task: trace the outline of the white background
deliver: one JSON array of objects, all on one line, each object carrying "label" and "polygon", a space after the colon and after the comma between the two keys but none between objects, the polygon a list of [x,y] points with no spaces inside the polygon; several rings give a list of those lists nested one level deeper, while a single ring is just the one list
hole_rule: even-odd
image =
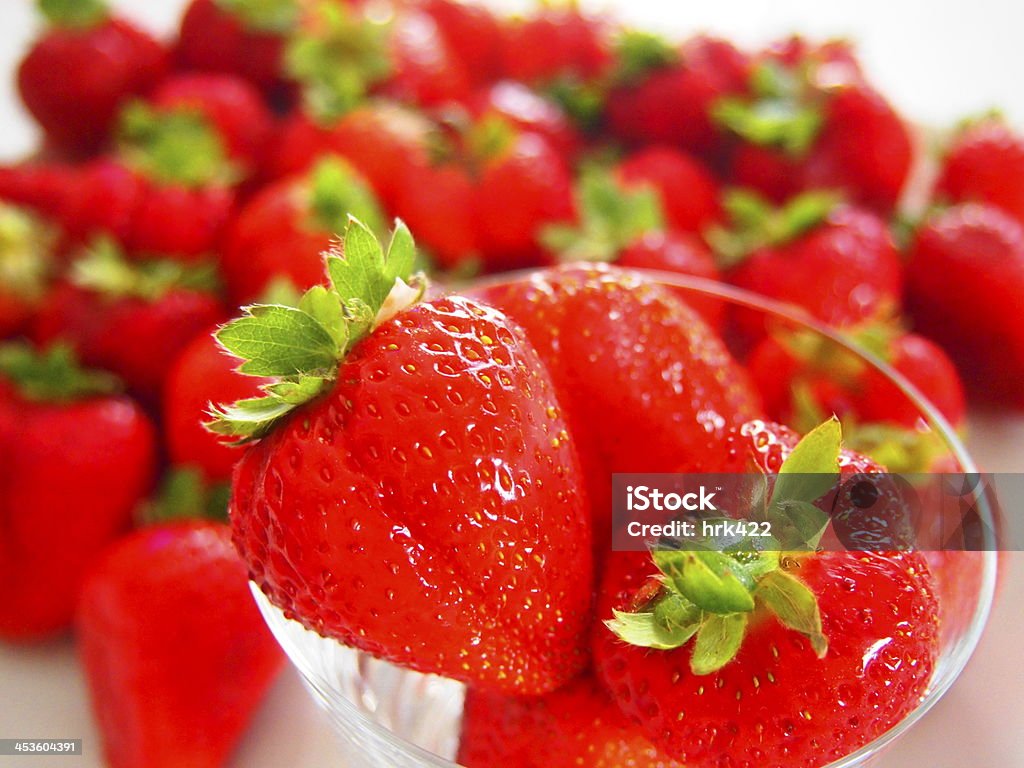
[{"label": "white background", "polygon": [[[938,126],[951,124],[962,116],[999,106],[1018,124],[1024,124],[1024,5],[1013,0],[975,0],[969,3],[914,0],[862,0],[858,3],[805,0],[716,0],[700,3],[659,0],[604,3],[621,16],[665,31],[711,30],[751,44],[795,30],[816,36],[845,35],[857,40],[868,71],[911,120]],[[963,677],[934,710],[881,760],[880,768],[998,768],[1024,765],[1024,667],[1019,660],[1024,644],[1024,556],[1013,553],[1007,560],[1009,571],[985,637]],[[102,766],[96,734],[89,717],[83,684],[69,640],[38,647],[0,649],[0,738],[84,738],[85,757],[53,759],[57,768],[90,768]],[[232,763],[243,768],[343,768],[346,759],[290,668],[275,686]],[[36,24],[29,0],[0,0],[0,159],[15,159],[33,150],[35,135],[17,100],[11,74]],[[968,443],[982,467],[992,471],[1024,471],[1024,417],[974,414]],[[171,31],[182,0],[123,0],[114,3],[155,31]],[[48,767],[48,758],[0,758],[0,765]],[[1003,500],[1009,515],[1023,514],[1013,500]]]}]

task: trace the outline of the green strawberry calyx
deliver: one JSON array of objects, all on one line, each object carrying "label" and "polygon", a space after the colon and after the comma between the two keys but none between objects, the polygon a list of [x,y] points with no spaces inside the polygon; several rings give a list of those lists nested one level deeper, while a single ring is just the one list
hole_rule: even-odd
[{"label": "green strawberry calyx", "polygon": [[422,274],[413,274],[417,251],[410,231],[398,220],[386,251],[367,226],[351,216],[339,246],[324,254],[328,284],[315,286],[304,293],[296,307],[277,304],[257,304],[243,308],[243,316],[218,329],[215,337],[226,352],[240,359],[239,373],[274,379],[262,387],[263,395],[226,405],[211,404],[207,428],[239,444],[258,439],[269,433],[279,421],[300,406],[318,396],[337,378],[339,364],[357,343],[382,324],[421,299],[427,284]]},{"label": "green strawberry calyx", "polygon": [[37,349],[24,342],[10,342],[0,346],[0,376],[12,384],[21,396],[28,400],[42,402],[67,403],[91,397],[114,394],[121,390],[121,384],[114,375],[104,371],[83,368],[79,363],[77,356],[71,347],[61,343],[55,344],[44,350]]},{"label": "green strawberry calyx", "polygon": [[706,233],[706,239],[713,250],[719,267],[725,269],[735,267],[760,248],[785,246],[823,224],[841,201],[840,194],[826,190],[815,190],[796,195],[778,208],[757,192],[743,188],[734,188],[727,191],[723,198],[723,207],[730,223],[729,227],[714,227]]},{"label": "green strawberry calyx", "polygon": [[143,504],[138,512],[139,522],[148,525],[181,520],[204,519],[227,523],[228,519],[227,507],[230,495],[230,482],[211,483],[206,480],[200,470],[191,466],[173,467],[166,473],[154,498]]},{"label": "green strawberry calyx", "polygon": [[53,254],[57,239],[56,231],[30,212],[21,208],[0,202],[0,295],[12,295],[26,302],[33,303],[41,299],[45,293],[53,268]]},{"label": "green strawberry calyx", "polygon": [[303,13],[295,30],[288,40],[284,55],[285,68],[289,75],[301,85],[305,109],[315,120],[328,124],[361,103],[372,87],[387,78],[393,69],[388,52],[390,28],[387,22],[381,21],[343,3],[320,0]]},{"label": "green strawberry calyx", "polygon": [[658,650],[678,649],[693,640],[690,667],[695,675],[711,674],[729,663],[740,650],[750,622],[770,615],[790,629],[805,636],[819,659],[825,655],[828,647],[815,594],[796,575],[801,559],[817,547],[829,521],[828,514],[814,504],[837,484],[843,432],[837,419],[832,418],[808,433],[795,447],[780,468],[770,493],[765,494],[762,518],[770,522],[772,534],[767,541],[751,538],[736,541],[710,540],[691,549],[654,549],[651,556],[659,574],[652,588],[640,590],[629,611],[615,610],[605,625],[625,643]]},{"label": "green strawberry calyx", "polygon": [[804,156],[816,142],[824,123],[822,95],[810,86],[806,66],[794,71],[773,62],[766,61],[755,66],[751,74],[750,87],[754,98],[739,96],[725,96],[716,101],[711,110],[712,119],[719,125],[752,144],[781,150],[790,156],[798,158]]},{"label": "green strawberry calyx", "polygon": [[50,24],[57,27],[80,30],[87,30],[98,26],[106,21],[110,15],[108,5],[102,0],[36,0],[39,10]]},{"label": "green strawberry calyx", "polygon": [[239,20],[247,30],[259,33],[286,34],[294,28],[299,16],[299,4],[292,0],[215,0],[216,5]]},{"label": "green strawberry calyx", "polygon": [[185,290],[216,294],[221,287],[218,273],[214,261],[204,260],[188,263],[169,257],[155,257],[129,261],[116,242],[109,237],[101,236],[96,238],[72,264],[70,270],[70,281],[79,287],[99,293],[113,300],[126,299],[138,299],[148,303],[156,302],[172,290]]},{"label": "green strawberry calyx", "polygon": [[551,224],[541,231],[541,242],[566,261],[613,261],[621,251],[649,232],[663,230],[665,225],[661,201],[655,189],[648,184],[625,189],[608,170],[596,167],[584,170],[576,189],[577,207],[581,213],[579,225]]},{"label": "green strawberry calyx", "polygon": [[361,221],[374,233],[382,233],[386,229],[385,216],[374,192],[367,181],[346,161],[340,157],[332,155],[319,160],[308,176],[309,194],[310,228],[316,231],[332,231],[338,222],[351,215]]},{"label": "green strawberry calyx", "polygon": [[619,85],[628,85],[636,83],[652,71],[672,66],[680,61],[680,53],[678,47],[665,38],[655,33],[633,29],[627,29],[620,34],[614,44],[616,67],[613,77],[614,82]]},{"label": "green strawberry calyx", "polygon": [[201,112],[191,108],[156,109],[142,100],[134,100],[123,108],[119,117],[118,134],[118,149],[126,164],[149,179],[164,185],[180,185],[191,188],[234,184],[243,173],[229,157],[221,134]]}]

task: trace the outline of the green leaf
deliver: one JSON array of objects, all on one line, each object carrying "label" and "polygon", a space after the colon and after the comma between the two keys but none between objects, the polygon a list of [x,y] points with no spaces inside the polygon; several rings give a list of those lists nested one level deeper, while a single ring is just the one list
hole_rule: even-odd
[{"label": "green leaf", "polygon": [[839,463],[842,446],[842,428],[838,419],[834,417],[819,425],[803,437],[794,448],[779,469],[770,503],[776,505],[782,502],[800,501],[815,502],[836,486],[839,474]]},{"label": "green leaf", "polygon": [[283,34],[293,30],[298,19],[300,5],[294,0],[215,0],[216,4],[224,10],[243,22],[246,29],[259,33],[270,33]]},{"label": "green leaf", "polygon": [[402,220],[397,219],[385,259],[385,274],[392,285],[397,278],[409,283],[413,274],[417,258],[417,251],[413,237],[408,228]]},{"label": "green leaf", "polygon": [[751,611],[755,605],[752,595],[753,581],[738,561],[720,552],[710,551],[681,551],[661,550],[651,553],[655,563],[676,590],[701,609],[716,614]]},{"label": "green leaf", "polygon": [[0,345],[0,375],[12,383],[24,398],[35,401],[64,403],[95,396],[107,395],[119,392],[122,388],[118,379],[111,372],[82,368],[73,349],[66,344],[58,343],[45,350],[39,350],[23,342],[10,342]]},{"label": "green leaf", "polygon": [[299,300],[298,309],[312,317],[330,336],[333,342],[335,350],[344,350],[348,346],[350,330],[342,310],[342,305],[338,294],[323,286],[313,286]]},{"label": "green leaf", "polygon": [[316,397],[324,388],[329,381],[325,378],[313,376],[303,376],[295,381],[288,380],[268,386],[265,391],[276,399],[284,403],[292,405],[300,405]]},{"label": "green leaf", "polygon": [[70,271],[70,279],[76,285],[116,299],[135,298],[154,303],[173,290],[185,290],[216,294],[222,286],[215,262],[209,259],[187,264],[175,258],[151,258],[128,261],[118,244],[109,236],[100,236],[93,241],[78,259],[73,262]]},{"label": "green leaf", "polygon": [[781,547],[787,550],[808,550],[812,551],[816,549],[830,521],[828,513],[811,503],[804,501],[781,501],[770,514],[774,536],[779,540]]},{"label": "green leaf", "polygon": [[356,219],[350,219],[344,234],[342,255],[333,255],[328,258],[328,269],[332,285],[344,302],[350,299],[362,300],[375,313],[383,303],[394,282],[388,278],[385,269],[385,256],[379,241],[367,227]]},{"label": "green leaf", "polygon": [[800,194],[787,202],[779,212],[774,223],[774,230],[771,234],[771,245],[781,245],[792,241],[818,226],[825,221],[841,200],[841,196],[833,192],[817,190]]},{"label": "green leaf", "polygon": [[348,162],[337,156],[329,156],[319,161],[310,174],[311,205],[314,228],[341,234],[348,225],[348,216],[359,219],[374,233],[383,233],[385,229],[384,215],[374,192],[369,184]]},{"label": "green leaf", "polygon": [[221,406],[211,405],[209,412],[211,420],[203,423],[205,427],[214,433],[234,438],[236,443],[242,443],[262,437],[269,433],[278,422],[292,411],[297,405],[272,397],[261,397],[241,400],[229,405]]},{"label": "green leaf", "polygon": [[777,570],[768,574],[758,582],[755,596],[764,603],[785,626],[807,636],[819,658],[825,655],[828,645],[828,640],[823,634],[821,617],[816,597],[806,585],[793,576],[781,570]]},{"label": "green leaf", "polygon": [[733,659],[741,646],[745,635],[748,621],[746,613],[735,613],[726,615],[709,615],[701,625],[697,633],[691,661],[691,671],[698,676],[712,673],[722,668]]},{"label": "green leaf", "polygon": [[667,67],[678,61],[680,56],[677,46],[667,39],[654,33],[639,30],[627,29],[620,34],[615,46],[617,66],[613,79],[616,84],[625,85],[639,81],[651,71]]},{"label": "green leaf", "polygon": [[38,8],[50,24],[59,27],[81,30],[91,29],[106,21],[109,16],[109,8],[103,0],[37,0]]},{"label": "green leaf", "polygon": [[140,514],[143,524],[155,524],[178,520],[197,519],[206,519],[224,522],[228,521],[227,506],[230,495],[230,483],[207,484],[199,470],[192,467],[175,467],[168,472],[155,499],[143,505]]},{"label": "green leaf", "polygon": [[299,309],[277,305],[256,305],[245,308],[246,315],[231,322],[217,331],[216,338],[227,351],[245,361],[239,368],[240,373],[257,376],[286,376],[330,370],[336,367],[340,351],[331,335],[314,317]]},{"label": "green leaf", "polygon": [[29,303],[37,302],[43,298],[55,265],[55,248],[58,237],[57,231],[29,210],[0,201],[0,292]]},{"label": "green leaf", "polygon": [[728,96],[720,98],[712,107],[711,114],[714,121],[749,142],[761,146],[777,148],[793,157],[803,157],[815,143],[823,125],[824,119],[821,109],[816,105],[806,105],[786,98],[765,98],[752,101],[739,97]]},{"label": "green leaf", "polygon": [[680,647],[690,640],[699,627],[699,610],[695,620],[684,623],[665,624],[653,613],[629,613],[613,610],[614,618],[605,622],[606,626],[622,640],[632,645],[659,650],[668,650]]}]

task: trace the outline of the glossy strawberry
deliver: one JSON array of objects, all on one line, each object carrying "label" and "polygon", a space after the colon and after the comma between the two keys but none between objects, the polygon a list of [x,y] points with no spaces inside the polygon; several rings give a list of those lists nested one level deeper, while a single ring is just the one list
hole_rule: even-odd
[{"label": "glossy strawberry", "polygon": [[731,176],[736,183],[753,187],[777,202],[811,189],[838,189],[852,201],[884,213],[891,212],[900,197],[912,163],[912,145],[908,128],[889,103],[865,81],[857,68],[846,61],[838,61],[826,50],[812,49],[796,64],[781,63],[778,59],[765,58],[754,68],[750,82],[753,98],[731,97],[719,100],[713,110],[716,121],[741,139],[733,158]]},{"label": "glossy strawberry", "polygon": [[[729,281],[742,288],[804,308],[814,317],[833,326],[851,325],[884,315],[898,305],[902,287],[901,260],[885,221],[864,209],[836,203],[830,196],[811,193],[793,199],[782,208],[772,211],[757,196],[735,193],[725,200],[735,227],[732,237],[716,234],[712,238]],[[751,337],[759,337],[764,320],[751,314],[741,317],[744,332]]]},{"label": "glossy strawberry", "polygon": [[509,22],[505,31],[503,67],[506,76],[532,85],[547,84],[555,80],[586,81],[604,74],[612,62],[611,41],[612,25],[605,19],[587,14],[574,4],[563,7],[541,7],[531,15]]},{"label": "glossy strawberry", "polygon": [[542,135],[567,163],[573,161],[582,149],[583,139],[560,104],[523,84],[512,80],[502,80],[479,92],[469,106],[475,119],[481,121],[496,116],[519,130]]},{"label": "glossy strawberry", "polygon": [[721,217],[719,186],[710,173],[697,161],[680,151],[664,146],[647,148],[629,155],[616,169],[618,177],[629,187],[650,186],[658,194],[668,227],[677,231],[701,234]]},{"label": "glossy strawberry", "polygon": [[58,235],[56,229],[27,209],[0,202],[0,340],[24,329],[45,296],[55,268],[55,251]]},{"label": "glossy strawberry", "polygon": [[76,167],[59,163],[47,163],[30,161],[0,166],[0,201],[29,209],[54,222],[62,222],[76,174]]},{"label": "glossy strawberry", "polygon": [[103,0],[83,0],[73,3],[45,0],[39,5],[51,25],[32,46],[18,68],[17,85],[23,102],[55,147],[73,153],[89,152],[99,147],[106,139],[122,103],[131,96],[145,91],[161,79],[166,67],[166,52],[156,40],[130,23],[110,14]]},{"label": "glossy strawberry", "polygon": [[376,231],[383,230],[384,219],[374,194],[363,178],[343,159],[327,156],[305,174],[274,182],[264,187],[243,207],[227,231],[221,264],[230,297],[239,305],[260,299],[276,280],[286,280],[301,291],[323,281],[323,254],[343,229],[350,214],[359,217]]},{"label": "glossy strawberry", "polygon": [[388,36],[387,53],[390,63],[390,72],[379,88],[379,92],[403,102],[426,108],[442,107],[454,103],[467,103],[473,94],[474,77],[449,45],[443,25],[433,16],[411,4],[396,15]]},{"label": "glossy strawberry", "polygon": [[61,340],[70,344],[87,364],[111,370],[123,379],[131,391],[148,400],[157,399],[169,369],[178,353],[200,332],[222,319],[224,310],[219,298],[210,289],[211,274],[208,269],[183,267],[179,262],[167,260],[149,261],[134,265],[126,262],[113,245],[108,242],[98,244],[72,267],[71,281],[62,283],[52,290],[35,318],[31,331],[32,338],[42,345]]},{"label": "glossy strawberry", "polygon": [[586,662],[585,638],[591,591],[590,526],[574,445],[547,373],[521,331],[499,311],[467,298],[449,297],[409,306],[419,292],[405,284],[415,255],[411,236],[399,225],[386,255],[365,226],[353,219],[344,237],[343,252],[326,259],[332,288],[313,287],[295,309],[259,305],[217,334],[222,345],[246,360],[241,372],[277,378],[264,397],[221,408],[211,428],[241,439],[254,440],[235,471],[231,509],[235,540],[253,579],[272,603],[310,629],[396,663],[501,690],[532,694],[553,690],[577,673]]},{"label": "glossy strawberry", "polygon": [[1024,222],[1024,150],[1024,140],[999,118],[991,117],[967,125],[952,141],[951,145],[947,148],[935,189],[935,196],[941,201],[956,203],[967,202],[980,202],[998,207],[1019,221]]},{"label": "glossy strawberry", "polygon": [[589,674],[544,697],[516,697],[471,689],[467,693],[463,716],[458,762],[467,768],[484,768],[495,765],[529,768],[617,768],[624,765],[633,768],[680,768],[680,764],[661,754],[619,710],[614,702]]},{"label": "glossy strawberry", "polygon": [[[690,766],[718,766],[724,752],[732,762],[772,766],[819,766],[843,757],[887,731],[921,702],[938,656],[938,607],[927,562],[919,552],[813,551],[820,534],[801,540],[799,551],[757,551],[749,541],[728,552],[719,548],[620,553],[610,561],[598,598],[598,615],[607,625],[596,629],[594,650],[598,674],[621,708],[663,751]],[[822,487],[776,481],[768,507],[774,533],[799,530],[789,505],[824,493],[843,465],[838,422],[827,422],[794,447],[778,470],[783,473],[824,473]]]},{"label": "glossy strawberry", "polygon": [[501,69],[502,33],[502,21],[488,6],[465,0],[426,0],[421,4],[422,10],[432,18],[451,55],[473,84],[482,85],[497,79]]},{"label": "glossy strawberry", "polygon": [[680,147],[688,151],[717,155],[723,144],[723,134],[711,121],[711,109],[720,98],[746,92],[750,66],[746,56],[729,42],[706,36],[695,36],[677,47],[652,34],[627,32],[619,44],[618,83],[608,95],[605,115],[609,132],[616,137],[634,144],[654,143]]},{"label": "glossy strawberry", "polygon": [[610,475],[615,472],[713,471],[727,456],[726,434],[728,427],[758,415],[759,406],[744,373],[712,331],[668,289],[642,277],[605,265],[568,265],[485,290],[485,298],[521,323],[549,369],[562,399],[586,475],[594,513],[595,542],[603,556],[610,533]]},{"label": "glossy strawberry", "polygon": [[282,51],[285,38],[296,22],[296,4],[290,0],[267,2],[260,0],[191,0],[182,17],[175,52],[177,59],[187,69],[208,72],[219,72],[236,75],[243,78],[270,95],[279,95],[283,89]]},{"label": "glossy strawberry", "polygon": [[4,458],[0,476],[0,516],[5,532],[0,547],[0,566],[4,598],[0,612],[0,637],[10,640],[35,640],[68,628],[85,571],[112,541],[130,527],[133,510],[148,491],[155,471],[156,451],[154,428],[136,402],[115,393],[117,383],[109,375],[80,369],[67,348],[54,348],[44,353],[19,345],[0,346],[0,453]]},{"label": "glossy strawberry", "polygon": [[244,565],[232,546],[229,527],[220,524],[191,522],[156,526],[138,531],[114,545],[91,572],[82,592],[76,622],[81,656],[107,763],[114,768],[134,766],[214,768],[225,764],[284,659],[251,598]]},{"label": "glossy strawberry", "polygon": [[997,208],[976,204],[967,204],[952,207],[931,217],[917,231],[907,266],[907,304],[918,331],[941,344],[957,364],[966,384],[984,399],[1020,407],[1024,402],[1018,382],[1024,371],[1024,329],[1017,320],[1016,308],[1024,285],[1024,228],[1014,219]]}]

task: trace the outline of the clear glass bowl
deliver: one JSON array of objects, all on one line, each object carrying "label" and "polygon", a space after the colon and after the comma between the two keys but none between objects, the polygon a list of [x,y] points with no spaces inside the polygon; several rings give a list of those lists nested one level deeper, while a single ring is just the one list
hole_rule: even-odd
[{"label": "clear glass bowl", "polygon": [[[253,591],[264,617],[315,699],[325,709],[335,730],[350,747],[344,768],[457,768],[453,758],[457,752],[464,688],[459,682],[396,667],[321,636],[284,617],[253,585]],[[976,647],[988,617],[996,584],[997,556],[995,540],[985,542],[984,551],[932,553],[941,604],[940,655],[925,699],[891,730],[828,768],[850,768],[867,765],[929,710],[958,678]],[[711,281],[663,272],[644,272],[645,277],[663,283],[696,306],[727,318],[727,326],[747,328],[764,327],[807,334],[825,347],[880,371],[920,413],[919,430],[929,432],[948,455],[945,470],[953,472],[977,472],[954,430],[905,378],[867,351],[812,319],[802,310]],[[996,531],[996,513],[986,498],[978,498],[978,512],[988,531]],[[522,273],[486,279],[477,285],[492,285],[524,277]]]}]

